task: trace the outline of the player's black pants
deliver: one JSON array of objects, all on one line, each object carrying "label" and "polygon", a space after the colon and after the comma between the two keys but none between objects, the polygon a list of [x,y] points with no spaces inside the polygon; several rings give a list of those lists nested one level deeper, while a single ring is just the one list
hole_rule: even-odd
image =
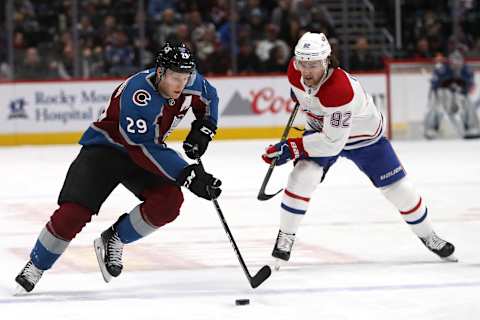
[{"label": "player's black pants", "polygon": [[165,179],[140,167],[125,153],[111,147],[98,145],[99,146],[84,146],[77,157],[70,166],[63,186],[58,199],[58,205],[67,202],[74,202],[86,207],[96,214],[105,200],[118,185],[122,184],[140,199],[144,200],[145,198],[143,194],[146,189],[163,186],[172,183]]}]

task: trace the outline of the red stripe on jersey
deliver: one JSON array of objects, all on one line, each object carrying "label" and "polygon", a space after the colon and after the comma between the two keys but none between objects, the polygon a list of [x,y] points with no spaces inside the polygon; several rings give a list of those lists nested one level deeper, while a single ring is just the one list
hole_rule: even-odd
[{"label": "red stripe on jersey", "polygon": [[307,202],[311,201],[310,200],[310,198],[300,196],[295,194],[291,192],[286,189],[285,190],[285,194],[290,197],[296,199],[301,200]]},{"label": "red stripe on jersey", "polygon": [[340,107],[345,105],[351,102],[354,96],[354,92],[351,84],[345,71],[339,68],[336,68],[326,82],[322,84],[319,90],[316,95],[319,99],[322,105],[327,108]]},{"label": "red stripe on jersey", "polygon": [[292,58],[289,63],[287,72],[287,76],[289,81],[291,85],[300,89],[303,91],[305,90],[302,84],[301,83],[301,74],[295,67],[294,62],[294,58]]},{"label": "red stripe on jersey", "polygon": [[412,209],[407,211],[401,211],[399,212],[403,215],[407,215],[412,213],[416,211],[420,206],[422,202],[422,198],[420,196],[420,199],[416,206]]},{"label": "red stripe on jersey", "polygon": [[383,125],[383,115],[379,124],[379,125],[376,130],[374,134],[371,135],[365,134],[350,136],[349,135],[349,139],[365,137],[366,138],[371,138],[376,137],[379,133]]}]

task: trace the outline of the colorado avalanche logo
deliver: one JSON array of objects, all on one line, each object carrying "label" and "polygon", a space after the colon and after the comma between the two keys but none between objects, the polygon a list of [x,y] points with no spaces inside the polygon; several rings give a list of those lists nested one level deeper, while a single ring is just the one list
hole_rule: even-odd
[{"label": "colorado avalanche logo", "polygon": [[132,98],[134,104],[138,106],[147,106],[149,101],[151,100],[151,96],[149,92],[145,90],[141,89],[135,91]]}]

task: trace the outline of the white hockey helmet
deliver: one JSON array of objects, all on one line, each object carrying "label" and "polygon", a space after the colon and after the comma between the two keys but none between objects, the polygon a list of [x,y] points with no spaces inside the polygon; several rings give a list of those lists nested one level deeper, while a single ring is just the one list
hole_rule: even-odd
[{"label": "white hockey helmet", "polygon": [[314,61],[319,60],[327,62],[327,60],[331,53],[331,47],[326,36],[322,33],[316,33],[306,32],[299,40],[296,46],[294,51],[296,59],[300,61]]}]

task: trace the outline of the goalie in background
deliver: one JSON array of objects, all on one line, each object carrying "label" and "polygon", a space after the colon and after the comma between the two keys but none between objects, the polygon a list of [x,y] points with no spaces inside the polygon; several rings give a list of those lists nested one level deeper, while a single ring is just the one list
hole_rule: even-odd
[{"label": "goalie in background", "polygon": [[428,111],[425,117],[425,138],[432,139],[438,137],[441,122],[445,114],[457,133],[464,138],[468,138],[479,137],[480,132],[478,116],[469,96],[474,86],[474,74],[470,67],[464,63],[464,59],[461,53],[457,50],[450,54],[447,61],[438,64],[435,68],[432,75],[428,106]]}]

